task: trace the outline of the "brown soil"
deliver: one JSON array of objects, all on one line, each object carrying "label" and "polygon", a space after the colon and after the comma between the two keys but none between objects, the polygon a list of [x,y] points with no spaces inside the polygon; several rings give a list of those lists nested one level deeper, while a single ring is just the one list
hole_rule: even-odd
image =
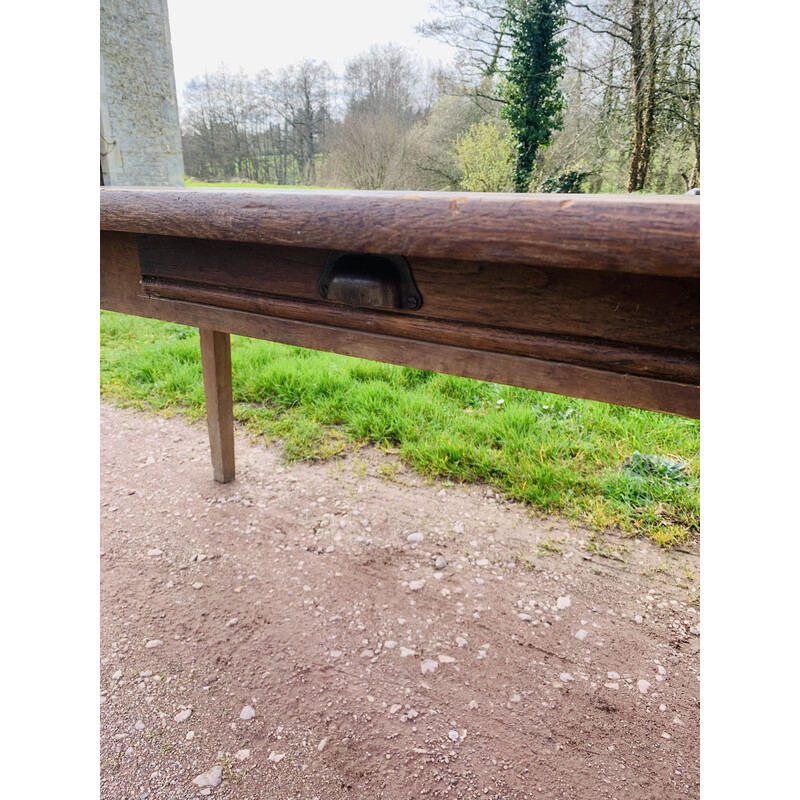
[{"label": "brown soil", "polygon": [[[699,796],[699,633],[697,553],[661,551],[647,542],[604,535],[603,556],[588,549],[590,533],[557,519],[540,519],[482,487],[431,483],[384,455],[368,449],[335,462],[282,465],[280,450],[237,437],[237,480],[224,486],[213,482],[204,427],[105,406],[101,408],[101,792],[103,798],[188,798],[207,795],[245,800],[367,798],[678,798]],[[192,781],[216,766],[223,768],[219,785],[202,787]],[[251,720],[239,718],[245,705],[256,712]],[[411,533],[422,533],[422,542],[408,542]]]}]

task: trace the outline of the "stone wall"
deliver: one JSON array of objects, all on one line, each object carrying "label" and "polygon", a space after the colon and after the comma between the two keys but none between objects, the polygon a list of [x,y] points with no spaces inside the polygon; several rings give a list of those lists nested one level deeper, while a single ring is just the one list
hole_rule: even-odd
[{"label": "stone wall", "polygon": [[167,0],[100,0],[101,37],[101,179],[104,185],[183,186],[184,172],[167,4]]}]

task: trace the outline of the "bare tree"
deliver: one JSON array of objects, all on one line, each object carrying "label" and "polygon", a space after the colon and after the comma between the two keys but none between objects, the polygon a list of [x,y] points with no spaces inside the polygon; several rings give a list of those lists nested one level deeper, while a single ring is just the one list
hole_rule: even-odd
[{"label": "bare tree", "polygon": [[313,184],[316,180],[317,155],[321,153],[327,129],[330,124],[333,74],[327,63],[305,60],[298,64],[279,71],[274,88],[275,107],[285,123],[285,128],[294,134],[294,156],[297,161],[302,180]]},{"label": "bare tree", "polygon": [[375,45],[346,63],[343,81],[348,113],[365,113],[390,116],[397,119],[410,120],[421,110],[421,100],[416,91],[423,74],[419,62],[407,49],[391,42],[381,46]]},{"label": "bare tree", "polygon": [[456,48],[458,52],[457,63],[465,80],[477,83],[483,78],[490,77],[502,71],[509,53],[510,42],[503,23],[507,12],[507,0],[434,0],[430,7],[437,15],[434,19],[422,22],[415,30],[422,35],[430,37]]},{"label": "bare tree", "polygon": [[409,188],[411,166],[408,161],[410,136],[413,126],[427,111],[425,100],[429,96],[419,60],[406,49],[392,43],[374,46],[347,62],[343,81],[346,103],[345,118],[337,126],[331,141],[330,156],[330,174],[333,181],[362,189],[378,189]]}]

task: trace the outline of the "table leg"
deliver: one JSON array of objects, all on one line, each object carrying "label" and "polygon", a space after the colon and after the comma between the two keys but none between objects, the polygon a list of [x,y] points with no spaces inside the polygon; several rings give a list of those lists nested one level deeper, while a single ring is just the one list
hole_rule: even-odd
[{"label": "table leg", "polygon": [[221,483],[232,481],[235,476],[235,467],[230,339],[230,335],[226,333],[200,328],[201,355],[208,426],[214,479]]}]

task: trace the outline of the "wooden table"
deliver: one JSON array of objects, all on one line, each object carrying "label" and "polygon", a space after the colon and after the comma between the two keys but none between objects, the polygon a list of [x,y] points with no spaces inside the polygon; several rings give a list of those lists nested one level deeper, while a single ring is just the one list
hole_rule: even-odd
[{"label": "wooden table", "polygon": [[230,333],[550,392],[699,418],[699,197],[369,192],[290,190],[105,188],[101,188],[101,308],[199,327],[214,479],[224,482],[234,479],[233,421]]}]

